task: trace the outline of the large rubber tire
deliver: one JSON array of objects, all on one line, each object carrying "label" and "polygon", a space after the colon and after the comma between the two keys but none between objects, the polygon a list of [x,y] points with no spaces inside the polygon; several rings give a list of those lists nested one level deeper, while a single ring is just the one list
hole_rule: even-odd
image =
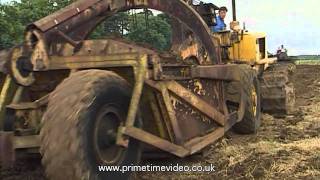
[{"label": "large rubber tire", "polygon": [[239,89],[243,88],[246,101],[245,102],[245,111],[243,119],[239,122],[234,125],[233,128],[234,131],[241,134],[253,134],[257,132],[261,124],[261,101],[260,88],[259,79],[257,75],[257,72],[247,65],[239,65],[240,70],[242,71],[242,75],[240,83],[232,83],[228,86],[227,93],[227,99],[229,99],[228,108],[234,110],[238,110],[240,102],[240,96]]},{"label": "large rubber tire", "polygon": [[[101,70],[78,71],[62,82],[50,96],[47,110],[44,115],[42,120],[43,126],[40,133],[41,139],[41,146],[42,162],[44,166],[47,177],[52,180],[71,179],[128,179],[130,175],[129,171],[125,173],[117,172],[99,172],[98,165],[104,165],[108,166],[113,165],[117,166],[134,165],[139,163],[141,152],[140,143],[136,140],[130,138],[128,148],[124,148],[117,146],[111,137],[99,139],[95,142],[93,137],[100,137],[100,128],[98,127],[106,127],[108,131],[101,131],[106,133],[113,129],[118,128],[114,124],[118,125],[124,123],[126,118],[131,95],[131,91],[130,87],[126,81],[114,73]],[[115,159],[101,158],[105,156],[112,158],[105,149],[98,152],[97,147],[105,148],[103,143],[108,143],[110,152],[115,153],[117,158]],[[136,126],[141,126],[141,120],[137,118]],[[110,143],[114,143],[111,148]]]}]

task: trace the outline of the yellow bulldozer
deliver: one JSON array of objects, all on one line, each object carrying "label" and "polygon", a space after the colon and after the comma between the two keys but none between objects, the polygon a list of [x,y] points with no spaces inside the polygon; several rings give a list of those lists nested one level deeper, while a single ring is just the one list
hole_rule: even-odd
[{"label": "yellow bulldozer", "polygon": [[[78,0],[70,5],[27,26],[24,43],[6,51],[0,52],[0,154],[2,166],[13,164],[17,154],[41,153],[47,179],[127,179],[131,173],[111,172],[99,172],[97,166],[130,166],[139,163],[141,152],[159,150],[182,158],[199,152],[223,136],[230,129],[243,134],[256,133],[260,125],[261,117],[261,103],[271,100],[267,104],[271,110],[273,100],[280,104],[277,109],[283,111],[289,102],[286,96],[278,101],[276,92],[279,88],[275,86],[274,97],[268,95],[269,91],[263,88],[272,87],[272,82],[264,82],[261,89],[260,82],[268,73],[259,73],[276,60],[267,58],[266,36],[262,34],[252,33],[236,28],[235,5],[234,0],[234,21],[230,31],[212,33],[208,25],[215,25],[216,5],[203,3],[197,5],[181,0]],[[120,12],[142,8],[154,9],[169,15],[172,19],[172,28],[173,34],[171,51],[161,52],[118,38],[88,39],[90,33],[103,21]],[[261,97],[261,90],[267,92]]]}]

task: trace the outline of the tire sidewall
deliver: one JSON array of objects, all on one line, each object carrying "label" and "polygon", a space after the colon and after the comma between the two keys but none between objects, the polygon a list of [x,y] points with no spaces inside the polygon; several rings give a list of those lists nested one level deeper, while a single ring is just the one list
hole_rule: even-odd
[{"label": "tire sidewall", "polygon": [[[245,113],[249,115],[252,117],[247,117],[253,119],[254,122],[252,122],[255,126],[255,131],[257,131],[261,124],[261,103],[260,86],[259,81],[257,77],[253,77],[252,83],[253,83],[257,97],[256,108],[256,112],[253,112],[252,110],[254,105],[252,101],[248,99],[250,107],[247,108],[247,111],[249,112]],[[250,96],[252,95],[250,92]],[[249,91],[252,92],[252,91],[253,90]],[[250,98],[252,97],[247,97]]]},{"label": "tire sidewall", "polygon": [[[105,88],[101,90],[97,93],[95,98],[91,105],[86,113],[84,113],[83,120],[87,121],[84,131],[82,135],[83,140],[84,144],[84,153],[86,154],[87,160],[88,165],[92,173],[90,173],[92,177],[89,179],[105,179],[109,178],[114,179],[126,179],[130,174],[130,172],[124,172],[126,173],[118,172],[99,172],[98,166],[102,166],[105,164],[99,164],[94,154],[94,148],[93,140],[94,128],[97,118],[99,111],[102,107],[108,104],[111,104],[119,110],[121,118],[123,122],[126,120],[131,95],[130,86],[123,87],[116,83],[110,83],[109,81],[108,85],[104,86]],[[136,139],[129,139],[129,144],[123,155],[125,155],[121,162],[113,165],[117,166],[124,166],[135,165],[139,162],[141,154],[140,149],[140,144]],[[136,125],[139,126],[141,125],[141,119],[138,117],[136,121]]]},{"label": "tire sidewall", "polygon": [[[245,93],[244,92],[245,98],[245,111],[243,119],[239,122],[234,125],[233,128],[234,131],[241,134],[252,134],[257,133],[261,123],[261,102],[260,85],[258,77],[256,72],[251,69],[244,67],[242,72],[246,72],[242,79],[240,87],[242,87]],[[256,111],[255,113],[253,109],[254,104],[252,100],[252,92],[255,91],[257,96]]]}]

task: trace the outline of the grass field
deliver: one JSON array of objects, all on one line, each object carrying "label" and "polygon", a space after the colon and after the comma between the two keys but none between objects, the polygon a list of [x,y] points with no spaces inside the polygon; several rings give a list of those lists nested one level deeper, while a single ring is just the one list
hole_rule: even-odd
[{"label": "grass field", "polygon": [[314,55],[304,55],[300,56],[292,56],[291,59],[293,59],[297,65],[320,65],[320,56]]},{"label": "grass field", "polygon": [[320,59],[318,60],[295,60],[295,64],[300,65],[320,65]]}]

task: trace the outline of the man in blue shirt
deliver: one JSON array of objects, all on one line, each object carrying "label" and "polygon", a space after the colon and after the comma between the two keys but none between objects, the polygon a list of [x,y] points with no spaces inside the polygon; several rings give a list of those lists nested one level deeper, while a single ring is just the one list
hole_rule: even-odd
[{"label": "man in blue shirt", "polygon": [[226,29],[226,25],[224,21],[225,18],[228,11],[228,9],[227,8],[223,6],[223,8],[222,6],[219,10],[219,16],[216,17],[216,21],[217,25],[212,27],[212,31],[215,32],[217,32],[222,31]]}]

